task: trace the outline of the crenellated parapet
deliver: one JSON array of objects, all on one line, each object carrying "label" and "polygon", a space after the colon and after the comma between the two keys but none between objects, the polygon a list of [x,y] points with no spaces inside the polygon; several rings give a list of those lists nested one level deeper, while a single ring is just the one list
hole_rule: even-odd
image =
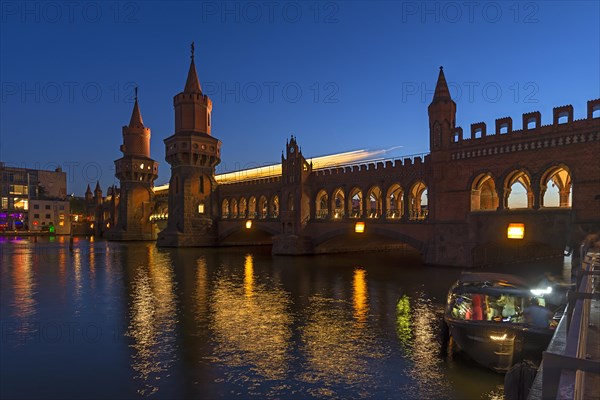
[{"label": "crenellated parapet", "polygon": [[464,135],[462,127],[456,127],[450,148],[452,159],[458,159],[495,154],[502,154],[516,151],[529,150],[534,150],[547,147],[571,145],[599,141],[598,132],[594,132],[594,126],[600,127],[600,99],[588,101],[587,118],[574,120],[574,112],[572,104],[553,108],[552,124],[542,125],[542,116],[539,110],[522,114],[522,128],[518,130],[513,130],[513,121],[511,117],[503,117],[495,120],[495,129],[494,133],[488,133],[485,122],[472,123],[470,134]]}]

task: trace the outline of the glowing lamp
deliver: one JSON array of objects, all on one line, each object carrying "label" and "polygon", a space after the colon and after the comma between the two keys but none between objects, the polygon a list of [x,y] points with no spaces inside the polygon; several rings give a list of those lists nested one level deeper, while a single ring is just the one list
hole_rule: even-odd
[{"label": "glowing lamp", "polygon": [[247,220],[245,224],[246,229],[250,229],[252,226],[252,220]]},{"label": "glowing lamp", "polygon": [[358,233],[364,233],[365,227],[365,223],[363,222],[356,222],[355,227],[355,232]]},{"label": "glowing lamp", "polygon": [[523,239],[524,237],[524,232],[525,228],[524,224],[520,223],[510,223],[507,230],[507,238],[512,239]]},{"label": "glowing lamp", "polygon": [[203,214],[205,211],[205,207],[204,203],[200,203],[198,206],[198,212],[199,214]]}]

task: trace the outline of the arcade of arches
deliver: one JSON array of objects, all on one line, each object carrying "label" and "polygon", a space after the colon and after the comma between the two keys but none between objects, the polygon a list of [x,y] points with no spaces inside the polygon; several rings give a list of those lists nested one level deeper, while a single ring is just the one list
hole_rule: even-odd
[{"label": "arcade of arches", "polygon": [[[427,218],[428,210],[427,185],[422,181],[416,181],[406,193],[400,184],[394,183],[385,190],[376,185],[364,191],[358,187],[354,187],[347,191],[340,187],[328,191],[324,189],[319,189],[311,202],[314,212],[314,220],[341,220],[346,218],[355,219],[378,219],[397,220],[406,219],[416,221],[422,221]],[[252,218],[262,219],[279,218],[279,199],[277,195],[272,196],[270,200],[262,194],[257,201],[255,196],[224,199],[221,204],[221,218],[226,219],[237,219]]]},{"label": "arcade of arches", "polygon": [[[496,182],[491,173],[482,173],[473,180],[471,188],[471,211],[493,211],[499,209],[501,196],[504,209],[529,209],[537,207],[551,208],[556,207],[566,208],[571,207],[572,190],[571,175],[567,167],[561,165],[549,168],[542,174],[539,180],[539,185],[536,186],[529,173],[524,170],[515,170],[508,173],[503,181],[503,194],[499,195]],[[537,192],[538,202],[535,202]]]}]

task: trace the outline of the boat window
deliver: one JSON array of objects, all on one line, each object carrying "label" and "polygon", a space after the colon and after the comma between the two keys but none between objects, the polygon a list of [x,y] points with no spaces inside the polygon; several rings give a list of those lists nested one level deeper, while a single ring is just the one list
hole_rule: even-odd
[{"label": "boat window", "polygon": [[453,294],[451,300],[451,316],[458,319],[476,321],[481,320],[519,323],[524,322],[523,317],[523,311],[527,304],[527,299],[519,296],[507,295],[496,296],[476,293],[464,293],[460,294]]}]

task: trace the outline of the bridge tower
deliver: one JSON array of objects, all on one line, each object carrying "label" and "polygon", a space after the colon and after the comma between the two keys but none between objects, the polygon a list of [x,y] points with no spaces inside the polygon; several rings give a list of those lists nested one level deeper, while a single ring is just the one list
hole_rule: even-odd
[{"label": "bridge tower", "polygon": [[[428,220],[433,221],[444,221],[453,220],[456,210],[462,203],[462,198],[459,193],[452,189],[456,179],[456,174],[449,173],[449,167],[452,163],[451,156],[451,146],[456,130],[456,103],[452,100],[442,66],[440,68],[433,99],[428,108],[430,135],[430,153],[431,169],[427,184],[428,196]],[[428,245],[429,249],[426,258],[426,262],[435,264],[441,262],[444,258],[448,248],[459,248],[466,237],[466,232],[455,233],[453,236],[449,225],[433,225],[433,233]],[[457,243],[450,243],[455,239]]]},{"label": "bridge tower", "polygon": [[310,238],[302,233],[309,219],[310,213],[310,192],[307,182],[312,170],[312,165],[308,163],[302,154],[295,137],[292,135],[290,140],[286,144],[286,154],[282,156],[282,166],[281,207],[281,234],[274,237],[272,250],[273,254],[298,254],[309,253],[313,250]]},{"label": "bridge tower", "polygon": [[[154,203],[153,184],[158,175],[158,163],[150,158],[150,142],[151,132],[149,128],[144,126],[139,106],[136,87],[135,101],[129,125],[122,128],[123,142],[120,148],[123,154],[121,158],[115,161],[115,176],[120,180],[120,198],[118,206],[118,216],[115,227],[109,231],[108,240],[156,240],[156,227],[149,220]],[[115,200],[116,190],[113,190],[112,202]]]},{"label": "bridge tower", "polygon": [[211,135],[211,121],[212,101],[208,96],[203,94],[197,74],[194,59],[194,45],[192,42],[191,53],[191,62],[184,90],[174,97],[175,120],[175,133],[164,140],[166,148],[166,160],[171,166],[168,206],[169,212],[167,226],[158,236],[157,245],[165,247],[203,246],[215,245],[217,237],[216,222],[218,215],[218,208],[215,192],[217,185],[215,178],[215,168],[220,162],[220,141]]}]

